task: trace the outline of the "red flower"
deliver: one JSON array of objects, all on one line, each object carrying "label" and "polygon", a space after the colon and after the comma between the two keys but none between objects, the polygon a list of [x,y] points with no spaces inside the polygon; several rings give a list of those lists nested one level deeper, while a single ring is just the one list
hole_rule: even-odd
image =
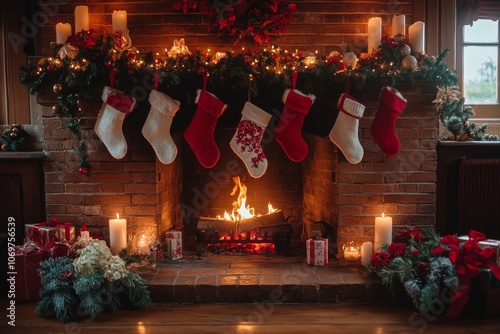
[{"label": "red flower", "polygon": [[421,251],[418,249],[413,249],[415,250],[411,250],[411,255],[416,255],[414,256],[421,254]]},{"label": "red flower", "polygon": [[406,245],[402,243],[393,243],[388,247],[387,252],[393,258],[404,255],[406,252]]},{"label": "red flower", "polygon": [[371,264],[374,268],[378,268],[386,266],[390,261],[390,257],[388,253],[386,252],[380,252],[373,254],[373,255],[371,259]]},{"label": "red flower", "polygon": [[69,43],[74,46],[81,50],[85,49],[90,48],[95,45],[93,30],[91,29],[87,31],[82,30],[81,32],[74,33],[76,34],[74,35],[69,37],[68,40]]},{"label": "red flower", "polygon": [[407,243],[411,240],[415,240],[417,242],[421,242],[425,240],[425,237],[422,235],[420,230],[415,228],[411,228],[409,229],[404,229],[400,230],[394,240],[396,242]]}]

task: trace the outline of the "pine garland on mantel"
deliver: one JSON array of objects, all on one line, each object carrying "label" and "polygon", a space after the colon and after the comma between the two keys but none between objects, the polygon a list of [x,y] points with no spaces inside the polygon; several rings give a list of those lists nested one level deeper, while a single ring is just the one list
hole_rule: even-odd
[{"label": "pine garland on mantel", "polygon": [[[384,38],[377,52],[360,58],[350,51],[343,54],[333,52],[326,56],[296,50],[292,52],[276,47],[255,50],[243,49],[240,53],[228,52],[224,54],[198,51],[191,52],[181,41],[174,41],[174,45],[163,58],[151,52],[144,53],[131,46],[131,42],[118,34],[106,36],[95,34],[91,29],[69,37],[66,44],[55,46],[53,56],[41,58],[37,64],[30,63],[21,69],[20,81],[28,86],[31,94],[35,93],[42,84],[51,83],[58,102],[53,108],[54,114],[66,121],[66,126],[80,142],[75,149],[80,155],[79,172],[86,175],[90,170],[86,143],[82,136],[81,127],[83,119],[79,101],[90,99],[99,94],[95,88],[110,84],[110,71],[115,73],[115,87],[133,96],[139,90],[146,94],[157,85],[160,91],[166,91],[181,85],[192,88],[184,94],[192,94],[201,87],[202,77],[206,72],[210,75],[209,88],[221,88],[237,91],[248,88],[254,97],[265,91],[283,90],[291,85],[291,74],[295,71],[307,82],[320,82],[325,78],[334,83],[362,90],[366,86],[375,87],[413,84],[417,81],[432,83],[438,87],[437,108],[440,120],[450,133],[449,140],[500,140],[497,136],[486,135],[486,124],[478,127],[468,119],[474,114],[471,107],[463,107],[464,98],[456,99],[448,95],[456,90],[458,77],[455,71],[449,69],[443,60],[449,51],[445,50],[437,57],[412,52],[406,37],[400,36]],[[314,94],[313,88],[306,87],[304,92]]]}]

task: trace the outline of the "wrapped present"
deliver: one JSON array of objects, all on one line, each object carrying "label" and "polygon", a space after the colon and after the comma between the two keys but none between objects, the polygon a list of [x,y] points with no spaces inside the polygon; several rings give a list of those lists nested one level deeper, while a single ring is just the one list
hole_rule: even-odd
[{"label": "wrapped present", "polygon": [[[486,248],[491,248],[495,250],[496,252],[496,263],[499,267],[500,265],[500,240],[490,239],[486,239],[484,240],[480,240],[478,243],[479,247],[483,249]],[[467,236],[462,236],[458,237],[458,238],[461,243],[465,243],[469,240],[469,236],[465,235]]]},{"label": "wrapped present", "polygon": [[39,245],[31,241],[27,241],[23,246],[15,246],[15,259],[14,270],[9,268],[8,273],[8,277],[10,277],[10,272],[15,273],[15,301],[36,301],[40,299],[41,279],[37,272],[40,262],[46,259],[47,253],[42,250]]},{"label": "wrapped present", "polygon": [[54,216],[51,221],[41,223],[33,224],[25,224],[25,237],[28,239],[33,241],[43,247],[44,247],[52,240],[57,241],[61,241],[65,240],[71,243],[75,242],[75,227],[71,223],[67,222],[60,222],[56,216]]},{"label": "wrapped present", "polygon": [[166,232],[166,238],[169,239],[182,239],[182,231],[178,231],[172,230],[173,231]]},{"label": "wrapped present", "polygon": [[328,264],[328,239],[323,238],[312,239],[306,240],[306,258],[307,264],[312,265],[323,266]]},{"label": "wrapped present", "polygon": [[49,257],[53,257],[53,258],[69,256],[70,252],[70,248],[69,244],[65,241],[60,242],[56,242],[52,239],[44,248],[41,252],[47,253]]},{"label": "wrapped present", "polygon": [[166,233],[166,257],[171,259],[174,260],[181,259],[182,257],[182,232],[180,231],[171,231]]},{"label": "wrapped present", "polygon": [[471,279],[470,290],[468,295],[469,299],[461,315],[472,316],[483,318],[487,318],[500,317],[500,282],[493,274],[489,268],[480,268],[481,274]]}]

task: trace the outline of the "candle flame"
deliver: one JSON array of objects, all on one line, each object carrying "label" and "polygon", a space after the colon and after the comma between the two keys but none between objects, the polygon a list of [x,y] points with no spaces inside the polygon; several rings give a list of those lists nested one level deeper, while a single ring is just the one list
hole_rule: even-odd
[{"label": "candle flame", "polygon": [[384,213],[382,213],[382,217],[384,217]]},{"label": "candle flame", "polygon": [[119,219],[119,214],[117,212],[117,219]]}]

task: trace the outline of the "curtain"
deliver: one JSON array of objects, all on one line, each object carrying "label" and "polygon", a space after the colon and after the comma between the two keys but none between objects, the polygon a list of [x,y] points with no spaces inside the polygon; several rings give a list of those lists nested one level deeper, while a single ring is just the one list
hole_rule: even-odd
[{"label": "curtain", "polygon": [[471,25],[474,20],[481,19],[487,19],[496,20],[500,19],[500,1],[496,0],[457,0],[457,14],[460,25]]}]

